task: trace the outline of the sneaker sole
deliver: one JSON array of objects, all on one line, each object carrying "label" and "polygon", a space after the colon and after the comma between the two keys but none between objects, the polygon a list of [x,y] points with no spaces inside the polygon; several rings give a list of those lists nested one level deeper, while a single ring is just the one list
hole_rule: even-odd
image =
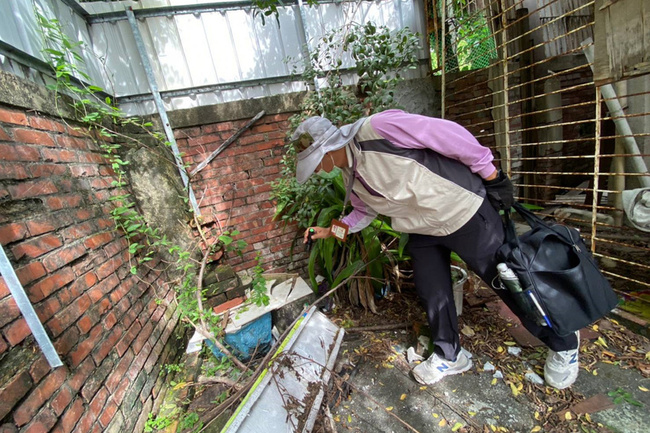
[{"label": "sneaker sole", "polygon": [[473,362],[468,359],[468,364],[464,367],[458,370],[450,371],[446,374],[441,376],[437,379],[432,381],[426,381],[422,378],[414,371],[412,371],[414,379],[419,383],[423,385],[431,385],[438,382],[444,378],[448,376],[459,374],[467,371],[472,368]]}]

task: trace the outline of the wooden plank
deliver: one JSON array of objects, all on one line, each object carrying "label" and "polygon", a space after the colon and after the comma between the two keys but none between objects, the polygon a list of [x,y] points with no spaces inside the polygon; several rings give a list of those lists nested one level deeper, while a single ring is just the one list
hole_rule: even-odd
[{"label": "wooden plank", "polygon": [[190,174],[190,176],[193,176],[203,169],[210,162],[220,153],[238,138],[242,133],[248,129],[258,120],[266,113],[262,110],[252,119],[243,127],[238,130],[235,134],[228,139],[217,149],[213,152],[193,170]]},{"label": "wooden plank", "polygon": [[642,74],[650,73],[650,53],[650,8],[646,3],[635,0],[597,0],[595,11],[594,40],[595,46],[594,73],[594,82],[599,86]]}]

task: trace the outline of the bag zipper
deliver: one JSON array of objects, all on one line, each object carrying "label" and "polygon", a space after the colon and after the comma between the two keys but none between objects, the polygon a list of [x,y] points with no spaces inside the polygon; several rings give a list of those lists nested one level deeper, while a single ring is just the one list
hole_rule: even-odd
[{"label": "bag zipper", "polygon": [[566,226],[562,226],[568,231],[569,235],[569,239],[570,239],[573,246],[576,251],[577,252],[581,252],[581,251],[580,247],[576,244],[573,238],[570,229]]}]

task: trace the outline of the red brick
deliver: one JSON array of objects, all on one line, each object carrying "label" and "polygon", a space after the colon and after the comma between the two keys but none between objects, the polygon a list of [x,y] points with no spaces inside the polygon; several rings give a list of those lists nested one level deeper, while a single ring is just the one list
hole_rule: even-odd
[{"label": "red brick", "polygon": [[128,348],[135,337],[138,333],[140,331],[141,327],[140,323],[136,321],[131,326],[123,337],[116,346],[117,353],[121,357],[125,352]]},{"label": "red brick", "polygon": [[35,236],[55,230],[59,226],[55,225],[49,218],[47,219],[34,220],[26,221],[25,223],[28,229],[31,236]]},{"label": "red brick", "polygon": [[10,141],[12,140],[7,133],[5,129],[1,126],[0,127],[0,141]]},{"label": "red brick", "polygon": [[99,325],[92,329],[88,337],[77,345],[76,349],[69,354],[70,364],[72,368],[76,367],[89,355],[92,350],[96,345],[100,339],[103,332],[103,328]]},{"label": "red brick", "polygon": [[2,315],[0,315],[0,328],[4,327],[6,324],[11,322],[20,316],[20,311],[13,297],[6,297],[0,301],[0,311],[2,311]]},{"label": "red brick", "polygon": [[80,138],[63,135],[56,136],[57,143],[60,147],[68,149],[77,149],[84,150],[90,147],[86,144],[86,140]]},{"label": "red brick", "polygon": [[57,188],[51,180],[36,180],[38,181],[22,182],[16,185],[10,185],[8,189],[13,199],[21,199],[41,196],[51,194],[58,192]]},{"label": "red brick", "polygon": [[15,129],[13,133],[14,139],[15,141],[20,142],[27,144],[36,144],[51,147],[55,146],[55,143],[50,133],[45,132],[26,129]]},{"label": "red brick", "polygon": [[22,285],[25,286],[31,282],[40,278],[47,273],[41,262],[34,262],[17,269],[15,271],[18,278]]},{"label": "red brick", "polygon": [[62,356],[67,355],[77,343],[78,339],[79,341],[80,334],[77,327],[70,327],[53,342],[55,348],[58,354]]},{"label": "red brick", "polygon": [[[106,405],[104,410],[100,416],[99,419],[100,424],[105,428],[110,423],[118,409],[118,404],[111,399]],[[127,383],[128,386],[128,380]],[[121,398],[120,401],[121,403]]]},{"label": "red brick", "polygon": [[87,316],[83,316],[77,323],[77,325],[81,333],[81,334],[85,334],[89,332],[93,325],[93,322],[91,318]]},{"label": "red brick", "polygon": [[88,309],[91,304],[90,298],[86,295],[82,295],[54,317],[47,322],[47,325],[55,337],[57,336],[70,326]]},{"label": "red brick", "polygon": [[70,268],[66,268],[45,278],[34,284],[27,289],[30,299],[34,303],[39,302],[66,285],[75,279],[74,274]]},{"label": "red brick", "polygon": [[90,235],[95,232],[95,228],[88,222],[83,223],[74,225],[63,230],[61,234],[66,242],[67,243],[84,238]]},{"label": "red brick", "polygon": [[50,297],[35,307],[35,310],[41,322],[45,322],[51,318],[56,313],[61,310],[61,304],[56,297]]},{"label": "red brick", "polygon": [[11,223],[0,227],[0,243],[5,246],[11,243],[25,238],[28,233],[27,228],[23,223]]},{"label": "red brick", "polygon": [[[106,380],[105,385],[108,390],[112,393],[116,390],[120,382],[125,375],[130,365],[134,358],[134,355],[132,351],[128,351],[123,354],[120,360]],[[116,331],[114,335],[119,335]]]},{"label": "red brick", "polygon": [[2,354],[6,352],[9,348],[9,346],[8,344],[2,336],[0,334],[0,354]]},{"label": "red brick", "polygon": [[68,166],[60,164],[55,164],[41,163],[41,164],[29,166],[29,170],[32,176],[32,177],[36,178],[56,176],[60,176],[64,175],[68,173]]},{"label": "red brick", "polygon": [[68,246],[59,250],[55,254],[51,254],[44,258],[42,262],[47,271],[51,272],[60,268],[65,265],[66,265],[87,253],[86,249],[81,243],[80,244]]},{"label": "red brick", "polygon": [[91,433],[93,425],[97,419],[99,414],[94,414],[91,412],[85,412],[80,419],[76,425],[73,431],[75,433]]},{"label": "red brick", "polygon": [[21,426],[29,422],[43,405],[63,383],[67,374],[66,367],[59,367],[51,372],[30,394],[20,405],[14,412],[14,420],[17,425]]},{"label": "red brick", "polygon": [[0,165],[0,179],[22,180],[30,178],[30,176],[24,166],[12,165]]},{"label": "red brick", "polygon": [[84,245],[89,249],[95,249],[100,247],[106,244],[111,241],[114,237],[113,232],[103,232],[105,233],[100,233],[93,236],[89,238],[84,241]]},{"label": "red brick", "polygon": [[78,162],[79,160],[78,154],[74,151],[58,149],[42,149],[41,152],[43,160],[49,162],[58,162],[71,163]]},{"label": "red brick", "polygon": [[30,368],[30,375],[35,383],[38,383],[44,377],[49,374],[51,369],[46,359],[42,354],[37,360],[33,362]]},{"label": "red brick", "polygon": [[55,249],[61,247],[63,243],[58,236],[48,234],[37,238],[33,238],[19,244],[12,248],[12,251],[17,261],[25,256],[31,258],[35,258]]},{"label": "red brick", "polygon": [[82,197],[77,194],[73,195],[66,195],[62,196],[48,197],[43,200],[46,206],[52,210],[56,210],[76,208],[80,205],[82,201]]},{"label": "red brick", "polygon": [[111,333],[106,340],[99,344],[92,354],[93,359],[98,365],[106,357],[115,346],[119,340],[121,336],[121,329],[111,332]]},{"label": "red brick", "polygon": [[12,409],[30,390],[33,384],[31,377],[27,371],[24,371],[9,379],[9,381],[0,388],[0,419],[3,419]]},{"label": "red brick", "polygon": [[103,386],[95,395],[91,401],[88,408],[90,413],[97,417],[100,415],[109,396],[108,391]]},{"label": "red brick", "polygon": [[[93,302],[97,302],[107,294],[120,283],[119,279],[116,274],[111,274],[109,277],[100,282],[90,289],[87,293],[90,298]],[[111,293],[111,299],[114,303],[116,302],[113,297]]]},{"label": "red brick", "polygon": [[64,385],[59,391],[57,395],[51,400],[50,406],[59,417],[72,400],[73,395],[69,388]]},{"label": "red brick", "polygon": [[99,176],[99,170],[98,166],[94,165],[86,164],[82,164],[76,165],[70,167],[71,174],[75,177],[82,177]]},{"label": "red brick", "polygon": [[53,430],[55,431],[63,433],[70,433],[74,427],[77,422],[80,418],[84,411],[84,407],[83,402],[79,397],[71,404],[60,419],[56,426],[61,428]]},{"label": "red brick", "polygon": [[69,304],[73,299],[78,297],[89,289],[95,285],[98,280],[97,276],[92,272],[88,272],[83,275],[79,277],[73,282],[65,293],[59,294],[59,297],[64,305]]},{"label": "red brick", "polygon": [[107,314],[107,315],[104,319],[103,324],[104,322],[104,326],[107,330],[112,328],[117,322],[117,318],[113,312],[111,312]]},{"label": "red brick", "polygon": [[28,125],[28,121],[27,116],[23,113],[18,111],[8,110],[0,107],[0,122],[10,123],[14,124],[23,125]]},{"label": "red brick", "polygon": [[62,124],[42,117],[29,116],[29,125],[35,129],[48,130],[54,132],[62,133],[66,131],[66,127]]},{"label": "red brick", "polygon": [[12,424],[8,423],[0,425],[0,433],[18,433],[18,430],[16,426]]},{"label": "red brick", "polygon": [[83,385],[87,380],[95,369],[95,365],[92,358],[88,358],[83,362],[75,369],[73,377],[68,381],[68,384],[75,393],[79,392],[79,391]]},{"label": "red brick", "polygon": [[5,328],[3,332],[5,337],[10,345],[14,346],[18,344],[24,340],[31,332],[26,322],[22,317],[9,325]]},{"label": "red brick", "polygon": [[14,161],[35,162],[40,161],[41,157],[39,151],[32,147],[13,143],[11,144],[6,144],[0,143],[0,161]]},{"label": "red brick", "polygon": [[23,433],[41,433],[48,432],[53,427],[57,420],[57,418],[53,411],[49,407],[44,407],[34,418],[27,426],[20,430]]}]

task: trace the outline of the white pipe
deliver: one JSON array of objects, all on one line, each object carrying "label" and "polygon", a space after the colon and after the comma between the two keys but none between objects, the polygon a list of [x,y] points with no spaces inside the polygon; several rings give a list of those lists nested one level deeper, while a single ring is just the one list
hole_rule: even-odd
[{"label": "white pipe", "polygon": [[[617,97],[615,90],[611,84],[606,84],[600,87],[601,93],[612,116],[619,135],[622,135],[623,140],[627,152],[631,157],[631,164],[634,171],[638,173],[649,173],[644,160],[640,155],[640,151],[628,122],[625,118],[625,114]],[[591,66],[592,72],[594,72],[594,46],[592,38],[589,38],[581,43],[585,55]],[[650,187],[650,177],[646,176],[639,176],[638,178],[642,187]]]}]

